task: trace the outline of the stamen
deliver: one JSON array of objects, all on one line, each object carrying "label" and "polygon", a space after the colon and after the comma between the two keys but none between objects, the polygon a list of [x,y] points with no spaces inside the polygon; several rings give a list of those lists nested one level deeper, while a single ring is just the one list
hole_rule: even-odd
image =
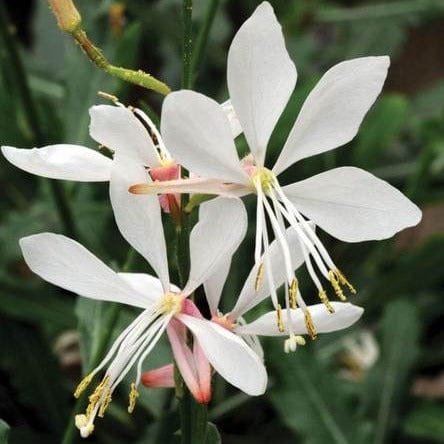
[{"label": "stamen", "polygon": [[264,273],[264,265],[265,264],[261,263],[258,268],[255,281],[255,290],[257,293],[260,289],[262,284]]},{"label": "stamen", "polygon": [[75,416],[75,425],[80,431],[81,436],[82,438],[86,438],[93,433],[94,429],[94,425],[91,421],[90,423],[88,419],[85,414],[79,414]]},{"label": "stamen", "polygon": [[288,339],[285,340],[284,345],[284,352],[286,353],[295,352],[297,347],[297,345],[305,345],[306,343],[305,339],[302,336],[298,335],[290,335]]},{"label": "stamen", "polygon": [[355,288],[353,286],[347,279],[339,269],[335,269],[337,270],[334,270],[334,273],[341,284],[347,286],[349,290],[352,294],[356,294],[357,292]]},{"label": "stamen", "polygon": [[329,299],[328,299],[326,291],[324,289],[320,289],[318,294],[321,301],[326,307],[330,313],[334,313],[335,311],[331,304],[330,303]]},{"label": "stamen", "polygon": [[317,332],[314,326],[312,318],[310,313],[307,308],[307,310],[304,311],[304,318],[307,331],[310,336],[312,340],[315,340],[317,336]]},{"label": "stamen", "polygon": [[282,309],[280,304],[278,304],[276,309],[277,319],[277,326],[280,333],[284,332],[284,327],[282,313]]},{"label": "stamen", "polygon": [[292,309],[296,309],[297,307],[296,297],[298,289],[298,279],[295,277],[291,283],[290,287],[289,288],[289,295],[290,305]]},{"label": "stamen", "polygon": [[89,397],[89,404],[86,410],[86,417],[89,419],[105,391],[108,393],[109,391],[109,377],[108,375],[103,378],[103,379],[100,384],[96,387],[94,391]]},{"label": "stamen", "polygon": [[343,292],[335,273],[331,270],[328,272],[328,276],[331,284],[336,294],[341,301],[346,301],[346,298]]},{"label": "stamen", "polygon": [[129,402],[128,409],[128,413],[133,413],[137,399],[139,396],[139,394],[137,390],[136,385],[137,384],[133,383],[131,385],[131,390],[129,396]]},{"label": "stamen", "polygon": [[99,409],[98,416],[102,418],[104,417],[105,412],[112,400],[112,394],[111,390],[108,390],[101,404]]},{"label": "stamen", "polygon": [[82,393],[88,386],[91,382],[94,376],[94,373],[91,373],[82,379],[82,380],[78,385],[74,393],[74,397],[77,398],[79,398]]}]

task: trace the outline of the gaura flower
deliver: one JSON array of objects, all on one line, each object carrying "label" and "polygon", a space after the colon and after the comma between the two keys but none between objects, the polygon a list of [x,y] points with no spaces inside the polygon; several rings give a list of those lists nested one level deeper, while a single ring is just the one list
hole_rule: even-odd
[{"label": "gaura flower", "polygon": [[[199,360],[202,365],[201,376],[211,372],[205,360],[209,361],[218,373],[233,385],[254,396],[264,393],[267,378],[265,369],[260,359],[240,338],[214,323],[196,316],[197,309],[188,296],[209,277],[222,259],[233,254],[234,249],[244,235],[246,227],[246,213],[241,203],[236,199],[225,199],[221,198],[201,205],[199,221],[192,230],[190,237],[191,268],[188,282],[182,290],[169,283],[166,254],[156,263],[161,269],[158,279],[147,274],[114,272],[80,244],[64,236],[50,233],[44,233],[22,238],[20,244],[26,262],[31,270],[50,283],[89,298],[122,303],[144,309],[135,319],[117,338],[102,361],[78,386],[74,396],[80,396],[95,376],[106,367],[103,377],[89,397],[90,402],[85,414],[76,415],[76,424],[83,438],[93,432],[95,417],[104,415],[115,389],[132,367],[136,367],[137,375],[131,386],[128,411],[132,413],[138,396],[137,388],[140,381],[142,364],[166,329],[183,325],[192,332],[204,358]],[[179,369],[186,368],[188,364],[176,349],[173,342],[173,351]],[[220,214],[229,217],[233,222],[233,226],[226,224]]]},{"label": "gaura flower", "polygon": [[319,174],[307,179],[284,186],[279,183],[278,176],[295,162],[341,146],[353,139],[365,115],[381,91],[389,64],[389,57],[364,57],[342,62],[328,70],[308,96],[274,166],[270,170],[265,165],[266,149],[273,130],[286,105],[295,85],[297,76],[296,69],[287,52],[281,28],[269,3],[263,2],[237,32],[229,50],[227,66],[227,79],[231,102],[252,153],[240,161],[238,157],[227,117],[215,101],[199,93],[185,90],[172,93],[165,99],[162,110],[161,133],[176,160],[199,177],[183,180],[138,184],[130,188],[131,193],[195,193],[243,196],[251,193],[257,195],[255,262],[258,266],[256,288],[260,287],[264,270],[260,255],[268,250],[267,224],[271,225],[276,239],[280,242],[286,271],[287,292],[286,305],[292,305],[297,280],[291,267],[290,249],[284,235],[285,227],[290,226],[298,235],[308,272],[318,291],[319,298],[331,312],[335,309],[329,301],[322,279],[330,283],[335,293],[341,300],[345,300],[343,286],[355,294],[355,289],[336,265],[306,219],[309,219],[335,238],[348,242],[385,239],[402,229],[417,224],[422,216],[420,210],[400,192],[386,182],[361,169],[353,167],[340,167]]}]

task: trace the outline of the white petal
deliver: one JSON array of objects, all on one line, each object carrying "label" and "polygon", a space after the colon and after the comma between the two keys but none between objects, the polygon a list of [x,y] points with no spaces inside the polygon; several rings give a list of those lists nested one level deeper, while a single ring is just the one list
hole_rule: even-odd
[{"label": "white petal", "polygon": [[106,265],[79,243],[62,235],[50,233],[43,233],[21,238],[19,242],[25,260],[30,269],[48,282],[88,298],[122,303],[146,309],[150,302],[144,295],[128,284]]},{"label": "white petal", "polygon": [[298,160],[333,149],[343,145],[354,138],[365,115],[378,96],[383,86],[390,61],[388,56],[358,58],[340,63],[331,68],[321,79],[306,100],[273,170],[275,174],[279,174]]},{"label": "white petal", "polygon": [[[148,274],[142,273],[133,273],[121,272],[117,275],[120,277],[139,293],[144,295],[146,297],[148,302],[154,302],[158,300],[164,293],[162,284],[159,279],[155,277]],[[171,290],[176,292],[180,292],[179,288],[171,284]]]},{"label": "white petal", "polygon": [[115,219],[118,227],[123,236],[133,248],[143,256],[150,264],[163,284],[165,291],[168,291],[169,282],[165,240],[162,225],[160,204],[156,195],[136,195],[129,193],[128,189],[132,184],[150,180],[148,173],[142,165],[124,156],[116,156],[114,160],[110,183],[110,197]]},{"label": "white petal", "polygon": [[[330,302],[336,312],[331,313],[327,310],[324,304],[317,304],[308,307],[313,320],[313,323],[318,333],[327,333],[347,328],[356,322],[361,316],[364,310],[360,307],[350,303],[334,302]],[[250,334],[269,336],[281,336],[289,334],[286,327],[284,332],[280,332],[277,325],[276,311],[272,311],[263,315],[256,320],[243,326],[238,326],[235,331],[239,334]],[[308,334],[305,324],[303,311],[300,308],[291,310],[291,316],[293,331],[295,335]],[[282,311],[284,326],[288,323],[287,310]]]},{"label": "white petal", "polygon": [[[258,264],[251,271],[243,287],[235,306],[231,312],[232,317],[235,319],[242,315],[270,295],[270,291],[267,279],[263,279],[261,287],[257,292],[255,289],[255,285],[258,269]],[[269,255],[269,262],[271,265],[274,284],[278,289],[286,280],[286,269],[282,252],[281,246],[278,240],[274,240],[270,245],[267,253],[263,253]],[[298,234],[290,228],[286,230],[286,238],[290,249],[292,261],[292,269],[295,270],[304,263],[304,257],[300,246]]]},{"label": "white petal", "polygon": [[20,149],[4,145],[1,149],[3,154],[10,163],[23,170],[29,173],[49,178],[56,179],[90,182],[109,181],[112,160],[108,158],[96,151],[82,146],[66,144],[60,144],[56,145],[52,145],[41,148],[25,149]]},{"label": "white petal", "polygon": [[129,109],[123,107],[106,105],[99,105],[90,108],[90,135],[98,142],[111,149],[116,151],[116,153],[125,155],[139,161],[143,165],[152,167],[160,165],[159,157],[151,139],[147,131],[143,125],[134,115]]},{"label": "white petal", "polygon": [[421,210],[399,191],[386,182],[361,169],[352,167],[341,167],[317,175],[305,180],[283,187],[283,191],[301,213],[305,215],[327,232],[338,239],[349,242],[384,239],[407,227],[416,225],[421,220]]},{"label": "white petal", "polygon": [[247,227],[247,214],[244,206],[241,200],[234,198],[217,198],[200,205],[199,212],[199,221],[193,228],[190,235],[190,274],[188,282],[182,293],[189,294],[196,288],[207,280],[214,272],[219,265],[230,258],[238,247],[245,235]]},{"label": "white petal", "polygon": [[231,264],[231,256],[221,261],[217,267],[212,275],[204,283],[205,295],[208,302],[211,314],[217,313],[217,311],[222,293],[223,288],[225,284],[230,268]]},{"label": "white petal", "polygon": [[263,2],[255,11],[251,17],[244,23],[235,36],[229,50],[227,66],[227,80],[231,100],[249,145],[257,164],[263,165],[267,145],[272,132],[287,103],[296,83],[296,69],[287,52],[281,28],[269,3]]},{"label": "white petal", "polygon": [[260,359],[248,346],[243,340],[227,330],[212,322],[186,315],[181,314],[177,316],[191,331],[198,341],[210,363],[219,374],[231,384],[248,394],[254,396],[260,395],[265,392],[267,381],[267,374],[265,368]]},{"label": "white petal", "polygon": [[240,123],[233,106],[231,102],[231,100],[228,100],[221,104],[221,106],[229,122],[231,130],[232,136],[234,138],[238,137],[242,132],[242,129]]},{"label": "white petal", "polygon": [[168,95],[163,103],[161,124],[162,136],[165,142],[176,161],[195,174],[210,178],[217,178],[229,182],[245,183],[248,179],[246,173],[242,170],[237,154],[228,120],[219,104],[211,99],[197,92],[182,90]]}]

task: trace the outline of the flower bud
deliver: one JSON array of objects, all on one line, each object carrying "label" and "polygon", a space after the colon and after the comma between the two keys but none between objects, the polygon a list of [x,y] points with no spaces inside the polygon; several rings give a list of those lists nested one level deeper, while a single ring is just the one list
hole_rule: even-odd
[{"label": "flower bud", "polygon": [[61,30],[65,31],[70,33],[76,31],[80,26],[81,22],[81,18],[80,14],[71,0],[48,0],[51,8],[53,12],[56,17],[58,24]]}]

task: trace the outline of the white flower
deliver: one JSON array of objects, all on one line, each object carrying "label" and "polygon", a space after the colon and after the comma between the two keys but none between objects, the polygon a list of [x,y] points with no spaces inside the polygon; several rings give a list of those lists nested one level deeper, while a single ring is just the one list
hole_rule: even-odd
[{"label": "white flower", "polygon": [[[317,288],[320,299],[332,311],[322,279],[330,283],[339,299],[345,300],[342,287],[355,290],[338,268],[309,224],[306,217],[331,235],[343,241],[355,242],[388,238],[400,230],[418,223],[421,217],[421,211],[399,191],[384,181],[363,170],[353,167],[340,167],[286,186],[280,186],[277,176],[298,160],[339,147],[353,139],[365,115],[382,89],[389,64],[389,57],[365,57],[342,62],[327,71],[307,98],[274,167],[270,170],[264,166],[266,150],[271,134],[294,88],[297,76],[295,67],[288,55],[280,26],[269,3],[263,2],[242,26],[234,38],[228,54],[227,77],[231,101],[252,153],[240,161],[237,154],[229,122],[217,103],[202,94],[185,90],[172,93],[165,99],[162,112],[161,132],[174,157],[180,164],[200,177],[182,180],[136,185],[129,190],[135,193],[148,193],[183,192],[241,196],[253,193],[257,195],[255,263],[260,264],[262,253],[268,249],[267,223],[271,225],[275,236],[280,241],[286,272],[286,282],[290,289],[295,286],[295,276],[291,266],[289,247],[283,234],[287,226],[291,226],[298,234],[308,271]],[[264,273],[263,267],[258,267],[258,281]],[[286,306],[292,305],[287,296]]]},{"label": "white flower", "polygon": [[[137,374],[131,390],[128,410],[132,412],[138,395],[137,388],[140,381],[142,363],[171,322],[181,323],[191,331],[205,356],[218,373],[230,383],[251,395],[258,395],[264,393],[267,378],[265,369],[260,359],[242,340],[214,323],[194,316],[195,306],[187,297],[213,273],[221,260],[231,256],[246,232],[246,214],[242,204],[236,199],[221,198],[203,204],[200,208],[200,219],[191,232],[190,242],[191,267],[188,282],[182,290],[169,283],[167,258],[162,249],[152,254],[160,280],[146,274],[114,272],[80,244],[62,235],[44,233],[22,238],[20,243],[24,257],[30,269],[47,281],[85,297],[123,303],[143,309],[133,322],[119,335],[102,361],[79,385],[75,395],[79,396],[96,374],[107,367],[102,380],[89,397],[90,403],[84,415],[77,415],[76,422],[82,436],[86,437],[93,431],[95,415],[102,416],[110,402],[114,390],[132,367],[136,366]],[[186,369],[188,364],[179,356],[175,355],[178,366]],[[233,220],[233,226],[225,224],[221,214]],[[142,239],[147,245],[154,241],[152,235]]]}]

